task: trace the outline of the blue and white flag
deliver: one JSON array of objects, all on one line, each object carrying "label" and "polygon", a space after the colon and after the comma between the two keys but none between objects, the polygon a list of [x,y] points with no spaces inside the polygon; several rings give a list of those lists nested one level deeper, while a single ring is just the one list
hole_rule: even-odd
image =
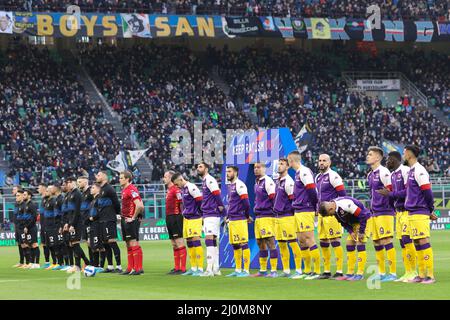
[{"label": "blue and white flag", "polygon": [[308,124],[305,124],[296,136],[295,141],[296,144],[299,152],[302,153],[306,150],[313,137],[312,132]]},{"label": "blue and white flag", "polygon": [[403,154],[404,147],[402,144],[398,144],[388,140],[384,139],[382,142],[382,148],[384,153],[387,154],[393,151],[397,151],[401,154]]}]

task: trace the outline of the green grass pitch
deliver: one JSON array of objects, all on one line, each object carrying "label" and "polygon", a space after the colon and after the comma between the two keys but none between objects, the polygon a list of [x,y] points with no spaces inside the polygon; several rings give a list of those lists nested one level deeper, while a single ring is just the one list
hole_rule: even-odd
[{"label": "green grass pitch", "polygon": [[[227,278],[223,276],[211,278],[169,276],[164,274],[172,268],[172,255],[169,241],[143,242],[145,275],[133,277],[120,276],[115,274],[98,274],[90,279],[81,275],[79,282],[79,289],[71,289],[67,287],[68,274],[58,271],[13,269],[12,265],[17,264],[17,247],[0,247],[0,299],[159,299],[309,299],[421,299],[450,299],[450,233],[446,231],[433,231],[432,236],[432,243],[434,251],[436,284],[431,285],[396,283],[381,283],[381,289],[368,289],[366,281],[356,282],[342,282],[327,280],[306,281],[283,278],[274,279],[258,278]],[[372,243],[367,244],[368,252],[368,267],[376,264]],[[122,259],[126,262],[124,245],[121,241]],[[398,275],[403,273],[402,263],[398,262]],[[401,257],[397,240],[396,246],[399,262]],[[230,273],[231,269],[222,269],[224,275]],[[72,279],[72,284],[76,284],[76,279]],[[366,274],[366,279],[371,275]]]}]

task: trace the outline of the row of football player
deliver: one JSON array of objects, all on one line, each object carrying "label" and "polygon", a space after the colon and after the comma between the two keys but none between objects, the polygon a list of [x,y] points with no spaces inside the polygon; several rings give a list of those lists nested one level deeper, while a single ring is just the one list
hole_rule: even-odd
[{"label": "row of football player", "polygon": [[[60,270],[70,273],[80,271],[82,260],[85,266],[90,265],[96,267],[96,272],[114,272],[126,275],[139,275],[143,273],[142,263],[143,255],[138,240],[138,233],[144,207],[137,188],[131,184],[132,174],[127,171],[120,174],[120,183],[122,190],[122,207],[113,187],[109,184],[106,172],[100,171],[96,176],[96,181],[91,187],[87,176],[82,176],[77,179],[72,177],[66,178],[62,185],[55,183],[48,186],[42,183],[38,187],[38,191],[42,198],[39,209],[32,200],[34,190],[30,189],[23,190],[19,187],[12,188],[16,199],[16,203],[14,211],[15,235],[19,248],[19,263],[13,267],[29,269],[37,269]],[[120,220],[123,238],[126,242],[128,254],[128,268],[122,271],[120,249],[117,243],[117,224]],[[41,267],[39,263],[40,257],[40,252],[38,244],[38,219],[40,224],[40,236],[45,258],[45,264]],[[80,245],[81,240],[86,240],[89,252],[89,259],[86,255]],[[116,262],[116,269],[113,265],[113,254]],[[105,270],[105,261],[109,264]]]},{"label": "row of football player", "polygon": [[[170,204],[171,194],[179,192],[177,201],[182,203],[182,224],[173,221],[180,209],[168,204],[174,211],[169,213],[167,224],[174,248],[175,268],[169,273],[199,276],[212,276],[220,274],[218,243],[222,215],[228,227],[229,241],[234,250],[235,271],[229,277],[289,277],[295,279],[330,279],[355,281],[363,279],[367,259],[366,248],[367,239],[371,237],[375,248],[379,279],[383,281],[393,281],[434,283],[433,266],[433,254],[430,242],[430,219],[435,219],[430,180],[425,168],[418,162],[419,148],[411,145],[405,148],[403,159],[407,166],[402,164],[402,155],[396,151],[388,154],[385,168],[381,163],[384,157],[383,149],[371,146],[367,152],[366,162],[372,168],[367,179],[370,192],[370,209],[354,198],[347,196],[343,182],[339,174],[332,170],[330,157],[326,154],[320,154],[318,166],[320,173],[314,177],[312,171],[301,163],[301,154],[295,150],[286,159],[279,159],[278,172],[279,176],[275,182],[265,173],[266,169],[264,163],[255,163],[254,168],[256,179],[254,187],[255,198],[253,207],[255,215],[254,229],[259,249],[260,271],[250,276],[250,251],[248,245],[248,223],[252,223],[247,187],[238,177],[239,169],[233,165],[226,168],[227,208],[223,204],[218,183],[208,172],[209,166],[201,162],[196,169],[202,178],[202,191],[194,184],[185,180],[180,173],[166,172],[164,179],[169,188],[167,200]],[[401,247],[405,273],[401,278],[397,277],[396,252],[393,241],[395,231]],[[346,240],[347,258],[347,273],[343,273],[343,249],[341,245],[342,226],[349,234]],[[182,238],[186,239],[191,268],[186,272],[178,251],[185,250]],[[319,238],[325,269],[321,275],[320,253],[314,237],[315,226],[314,221],[317,214]],[[200,241],[202,230],[205,234],[207,268],[203,273],[203,251]],[[331,247],[335,252],[337,269],[335,274],[331,275]],[[278,242],[283,270],[281,274],[277,273],[278,251],[274,241]],[[289,245],[292,250],[295,262],[295,272],[291,275]],[[288,173],[289,168],[296,170],[294,180]],[[267,271],[269,259],[271,270]]]}]

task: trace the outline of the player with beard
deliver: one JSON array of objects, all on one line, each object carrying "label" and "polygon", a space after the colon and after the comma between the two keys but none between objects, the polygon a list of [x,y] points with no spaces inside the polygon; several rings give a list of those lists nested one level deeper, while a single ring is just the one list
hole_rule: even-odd
[{"label": "player with beard", "polygon": [[69,210],[69,201],[70,193],[67,186],[68,182],[68,179],[65,179],[62,185],[62,190],[64,193],[63,198],[63,202],[61,211],[62,215],[61,220],[61,228],[60,232],[63,237],[63,242],[62,246],[64,259],[64,265],[61,269],[61,271],[68,271],[74,267],[74,262],[73,249],[70,245],[70,235],[68,227],[64,227],[69,224],[69,218],[71,210]]},{"label": "player with beard", "polygon": [[48,201],[49,209],[51,208],[53,217],[54,217],[53,222],[54,226],[52,227],[51,236],[50,240],[54,247],[55,253],[59,264],[50,270],[60,270],[65,269],[66,265],[64,265],[64,240],[62,232],[63,215],[63,211],[64,197],[62,193],[61,185],[58,183],[54,183],[50,189],[52,199]]},{"label": "player with beard", "polygon": [[54,254],[54,251],[50,251],[50,249],[46,241],[47,237],[46,232],[45,209],[46,203],[48,201],[47,186],[45,183],[40,183],[38,187],[38,192],[41,197],[41,201],[39,205],[39,220],[41,228],[40,231],[40,236],[42,247],[44,253],[45,263],[41,269],[47,269],[50,265],[50,254],[52,257],[52,264],[56,266],[56,258]]},{"label": "player with beard", "polygon": [[99,210],[101,209],[98,202],[100,194],[102,187],[99,183],[94,183],[90,188],[90,192],[92,197],[92,201],[89,205],[89,241],[91,249],[93,252],[93,264],[96,269],[96,272],[104,272],[104,266],[106,258],[106,254],[103,242],[101,241],[102,233],[100,228],[99,217]]},{"label": "player with beard", "polygon": [[[101,240],[105,248],[107,260],[108,260],[108,266],[104,273],[113,272],[122,273],[120,250],[116,241],[117,237],[117,223],[118,215],[120,218],[121,208],[115,189],[108,183],[108,177],[106,171],[100,171],[96,176],[96,182],[102,186],[97,202],[100,208],[98,213],[99,215],[99,226],[101,234]],[[116,262],[116,270],[114,270],[112,255],[113,251]]]}]

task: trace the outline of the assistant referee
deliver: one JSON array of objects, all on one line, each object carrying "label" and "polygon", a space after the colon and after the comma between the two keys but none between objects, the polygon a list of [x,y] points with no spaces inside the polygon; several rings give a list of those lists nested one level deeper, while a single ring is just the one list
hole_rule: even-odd
[{"label": "assistant referee", "polygon": [[166,224],[173,249],[174,261],[174,268],[167,274],[172,275],[178,275],[186,272],[186,263],[187,253],[183,237],[183,217],[181,213],[181,207],[182,199],[180,189],[172,183],[171,179],[175,171],[166,171],[163,177],[163,180],[167,188],[166,199]]}]

